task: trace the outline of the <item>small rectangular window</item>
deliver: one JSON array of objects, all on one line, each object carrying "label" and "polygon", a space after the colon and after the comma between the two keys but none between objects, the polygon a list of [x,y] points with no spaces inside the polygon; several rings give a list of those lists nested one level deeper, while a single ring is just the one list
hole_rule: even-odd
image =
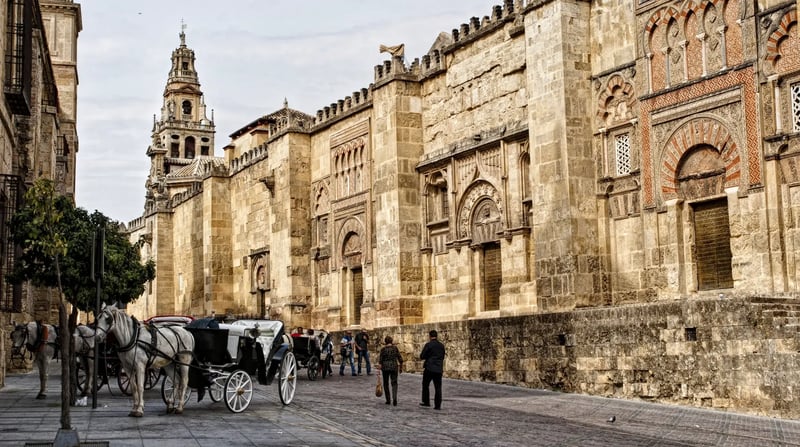
[{"label": "small rectangular window", "polygon": [[629,175],[631,170],[630,139],[629,134],[626,133],[615,136],[615,156],[616,176]]},{"label": "small rectangular window", "polygon": [[800,83],[795,83],[790,86],[791,92],[792,123],[792,132],[800,132]]}]

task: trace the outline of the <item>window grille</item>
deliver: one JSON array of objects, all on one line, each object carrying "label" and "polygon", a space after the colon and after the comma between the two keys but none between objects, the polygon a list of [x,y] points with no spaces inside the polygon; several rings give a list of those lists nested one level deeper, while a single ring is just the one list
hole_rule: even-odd
[{"label": "window grille", "polygon": [[793,132],[800,132],[800,83],[796,83],[791,85],[790,90],[791,88],[792,120],[793,123],[792,128]]},{"label": "window grille", "polygon": [[31,93],[32,47],[32,27],[33,23],[32,0],[10,0],[6,5],[6,44],[4,61],[5,65],[4,92],[6,100],[12,113],[23,115],[30,115]]},{"label": "window grille", "polygon": [[12,240],[11,228],[8,222],[21,205],[22,185],[20,177],[12,175],[0,175],[0,310],[8,312],[21,312],[22,302],[21,286],[7,283],[6,278],[13,270],[16,256],[16,247]]},{"label": "window grille", "polygon": [[631,170],[630,139],[629,134],[626,133],[615,136],[615,154],[616,176],[629,175]]}]

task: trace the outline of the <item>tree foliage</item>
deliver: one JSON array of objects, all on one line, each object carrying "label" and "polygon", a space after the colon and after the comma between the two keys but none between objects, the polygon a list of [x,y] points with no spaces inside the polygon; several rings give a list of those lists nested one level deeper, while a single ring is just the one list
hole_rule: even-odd
[{"label": "tree foliage", "polygon": [[[91,275],[92,268],[92,253],[96,232],[101,228],[105,228],[105,260],[101,301],[109,304],[116,302],[123,304],[133,301],[144,292],[144,284],[155,277],[155,268],[152,260],[143,264],[140,259],[138,243],[133,245],[120,230],[119,224],[97,211],[91,214],[82,208],[75,207],[67,197],[48,194],[47,181],[37,181],[26,196],[26,202],[11,220],[15,243],[23,248],[21,255],[17,257],[10,280],[14,282],[29,280],[36,286],[58,287],[58,279],[54,261],[54,254],[59,253],[61,284],[66,300],[82,311],[93,310],[96,298],[96,285]],[[48,218],[44,216],[42,202],[51,203],[56,212]],[[56,235],[47,242],[44,234]]]}]

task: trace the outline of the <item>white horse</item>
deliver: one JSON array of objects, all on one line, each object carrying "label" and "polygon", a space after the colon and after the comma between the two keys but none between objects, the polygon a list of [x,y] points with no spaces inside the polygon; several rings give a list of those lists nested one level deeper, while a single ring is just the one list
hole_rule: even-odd
[{"label": "white horse", "polygon": [[56,355],[58,351],[57,334],[57,329],[52,325],[35,322],[30,322],[24,325],[16,325],[14,329],[11,333],[12,347],[12,351],[20,353],[25,347],[31,353],[33,360],[39,371],[40,381],[40,391],[36,398],[41,399],[46,398],[46,392],[49,366],[50,362]]},{"label": "white horse", "polygon": [[83,362],[82,366],[86,374],[86,383],[78,385],[83,385],[82,396],[85,396],[91,392],[95,377],[94,372],[94,351],[96,335],[95,330],[88,326],[84,325],[78,325],[73,333],[73,337],[76,356],[80,356],[78,360]]},{"label": "white horse", "polygon": [[157,327],[147,327],[114,306],[103,307],[97,319],[96,332],[96,342],[102,342],[111,332],[119,345],[117,353],[123,368],[130,376],[130,383],[134,406],[128,416],[142,417],[144,408],[143,395],[145,387],[145,376],[148,368],[163,368],[166,374],[172,377],[175,386],[171,401],[167,403],[167,413],[182,414],[184,405],[184,398],[188,384],[188,375],[194,347],[194,339],[191,333],[179,326]]}]

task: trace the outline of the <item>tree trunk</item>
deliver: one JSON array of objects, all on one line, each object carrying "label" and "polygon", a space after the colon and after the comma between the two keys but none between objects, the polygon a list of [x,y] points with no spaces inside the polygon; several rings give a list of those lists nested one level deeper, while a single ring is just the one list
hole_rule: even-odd
[{"label": "tree trunk", "polygon": [[70,335],[73,334],[76,328],[78,315],[79,311],[76,306],[73,306],[69,318],[68,326],[69,328],[69,359],[70,373],[69,377],[70,389],[70,395],[69,397],[70,405],[74,405],[77,399],[77,374],[75,348],[74,338]]},{"label": "tree trunk", "polygon": [[61,329],[59,336],[59,343],[61,351],[61,430],[71,430],[70,403],[70,355],[69,345],[70,347],[71,334],[69,327],[62,285],[59,258],[58,254],[55,255],[55,266],[57,277],[59,296],[59,325]]},{"label": "tree trunk", "polygon": [[71,429],[70,404],[70,382],[69,341],[71,338],[68,329],[68,323],[67,314],[63,299],[59,300],[59,325],[62,329],[59,334],[60,347],[61,351],[61,374],[62,380],[61,395],[62,399],[61,406],[61,429]]}]

